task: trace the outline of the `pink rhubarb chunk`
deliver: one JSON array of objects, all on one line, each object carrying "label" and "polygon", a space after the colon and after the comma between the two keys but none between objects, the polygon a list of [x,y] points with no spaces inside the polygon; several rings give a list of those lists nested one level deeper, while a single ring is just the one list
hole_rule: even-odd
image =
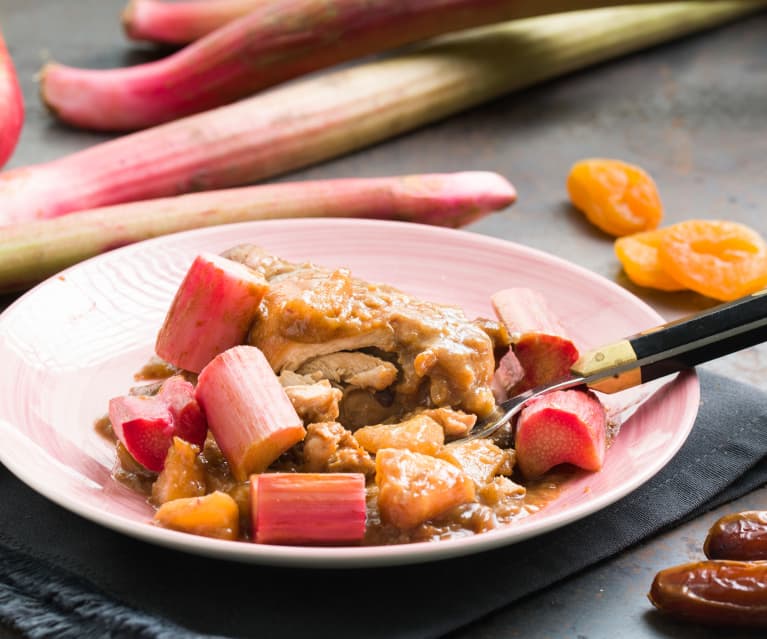
[{"label": "pink rhubarb chunk", "polygon": [[156,396],[122,396],[111,399],[109,403],[109,416],[115,434],[135,460],[150,470],[158,472],[163,470],[166,457],[175,435],[201,448],[204,444],[207,432],[207,422],[205,416],[194,395],[194,386],[178,374],[165,380]]},{"label": "pink rhubarb chunk", "polygon": [[175,435],[188,442],[202,448],[204,445],[207,433],[207,421],[203,412],[195,397],[195,386],[179,375],[174,375],[164,381],[158,393],[157,397],[167,405],[173,418]]},{"label": "pink rhubarb chunk", "polygon": [[174,434],[173,418],[167,405],[156,397],[138,396],[121,396],[109,400],[109,417],[115,434],[135,460],[148,469],[157,472],[161,471]]},{"label": "pink rhubarb chunk", "polygon": [[267,283],[258,275],[243,265],[211,253],[202,253],[194,261],[177,291],[157,338],[155,348],[157,355],[172,364],[182,369],[198,373],[217,355],[227,349],[244,342],[250,325],[257,313],[259,304],[267,288]]},{"label": "pink rhubarb chunk", "polygon": [[524,376],[512,387],[506,389],[510,395],[566,377],[570,372],[570,368],[579,357],[578,350],[542,294],[529,288],[509,288],[496,292],[490,300],[499,319],[506,327],[512,338],[512,350],[524,372]]},{"label": "pink rhubarb chunk", "polygon": [[258,348],[244,345],[230,348],[213,359],[200,373],[195,395],[207,418],[208,425],[231,468],[234,477],[239,481],[246,481],[250,474],[262,472],[286,450],[303,439],[305,432],[302,422],[264,355]]},{"label": "pink rhubarb chunk", "polygon": [[509,398],[509,392],[520,384],[523,380],[525,376],[525,372],[519,360],[512,349],[510,348],[500,359],[492,380],[491,386],[495,399],[499,403]]},{"label": "pink rhubarb chunk", "polygon": [[365,476],[361,473],[266,473],[251,477],[251,511],[253,535],[256,543],[294,545],[345,545],[358,544],[365,534],[366,520]]},{"label": "pink rhubarb chunk", "polygon": [[536,478],[558,465],[568,463],[590,471],[601,470],[606,448],[606,415],[604,407],[593,392],[578,390],[563,390],[548,393],[529,403],[520,413],[516,427],[515,445],[517,467],[526,478]]}]

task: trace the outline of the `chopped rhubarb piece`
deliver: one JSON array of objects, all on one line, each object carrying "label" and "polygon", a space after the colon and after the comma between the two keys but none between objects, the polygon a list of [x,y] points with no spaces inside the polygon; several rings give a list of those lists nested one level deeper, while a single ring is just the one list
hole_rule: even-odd
[{"label": "chopped rhubarb piece", "polygon": [[337,422],[309,423],[306,428],[307,433],[303,443],[303,465],[302,470],[306,472],[334,472],[357,473],[373,476],[375,472],[375,465],[369,454],[362,447],[350,431]]},{"label": "chopped rhubarb piece", "polygon": [[204,446],[207,433],[207,422],[204,414],[195,397],[194,385],[179,375],[174,375],[163,382],[158,393],[157,397],[167,405],[173,417],[175,430],[175,435],[200,448]]},{"label": "chopped rhubarb piece", "polygon": [[376,456],[376,475],[375,480],[379,490],[378,505],[382,520],[403,530],[412,528],[443,513],[452,507],[475,500],[475,486],[472,479],[452,464],[444,460],[403,449],[380,449]]},{"label": "chopped rhubarb piece", "polygon": [[199,374],[195,395],[207,417],[209,427],[228,462],[237,481],[245,481],[251,473],[261,473],[286,450],[303,439],[305,432],[302,422],[264,355],[258,348],[250,346],[235,346],[215,357]]},{"label": "chopped rhubarb piece", "polygon": [[360,473],[267,473],[251,477],[251,505],[253,537],[257,543],[292,545],[341,545],[358,544],[365,534],[366,522],[366,505],[365,476]]},{"label": "chopped rhubarb piece", "polygon": [[160,526],[171,529],[198,535],[229,540],[236,540],[239,536],[239,511],[236,501],[229,495],[223,492],[216,491],[204,496],[177,499],[164,503],[155,514],[155,520]]},{"label": "chopped rhubarb piece", "polygon": [[374,453],[383,448],[394,448],[405,449],[429,455],[434,455],[441,449],[444,443],[444,430],[440,424],[430,417],[422,414],[402,422],[390,424],[381,424],[363,427],[355,431],[353,435],[363,448],[369,452]]},{"label": "chopped rhubarb piece", "polygon": [[219,353],[244,342],[250,325],[258,312],[258,306],[268,285],[263,278],[243,265],[211,253],[202,253],[195,259],[176,293],[157,338],[155,348],[157,355],[177,367],[197,373]]},{"label": "chopped rhubarb piece", "polygon": [[109,417],[115,434],[135,460],[148,469],[157,472],[161,471],[174,434],[173,418],[167,405],[155,397],[127,395],[114,398],[109,401]]},{"label": "chopped rhubarb piece", "polygon": [[606,413],[604,407],[592,391],[564,390],[548,393],[529,403],[521,412],[517,422],[515,443],[517,466],[525,477],[535,479],[557,465],[568,463],[590,471],[596,471],[602,468],[606,447]]},{"label": "chopped rhubarb piece", "polygon": [[496,400],[499,403],[508,399],[510,390],[516,388],[524,379],[525,375],[525,371],[516,355],[511,348],[501,357],[495,371],[491,386]]},{"label": "chopped rhubarb piece", "polygon": [[542,294],[531,289],[523,288],[509,288],[497,292],[491,297],[492,304],[499,319],[507,328],[512,338],[512,350],[524,372],[524,377],[512,387],[506,389],[508,393],[513,394],[563,378],[569,374],[571,365],[578,359],[578,350]]},{"label": "chopped rhubarb piece", "polygon": [[154,504],[159,505],[176,499],[203,496],[206,492],[205,469],[199,456],[200,448],[179,437],[174,437],[166,457],[162,471],[152,485],[151,497]]}]

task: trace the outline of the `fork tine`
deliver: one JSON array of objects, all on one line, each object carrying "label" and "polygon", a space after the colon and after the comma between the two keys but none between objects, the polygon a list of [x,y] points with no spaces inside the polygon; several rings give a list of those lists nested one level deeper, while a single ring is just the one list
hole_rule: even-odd
[{"label": "fork tine", "polygon": [[475,439],[489,436],[516,416],[529,401],[551,391],[567,389],[582,385],[587,380],[583,377],[576,376],[550,384],[530,389],[506,400],[498,405],[494,415],[487,419],[477,423],[465,439]]}]

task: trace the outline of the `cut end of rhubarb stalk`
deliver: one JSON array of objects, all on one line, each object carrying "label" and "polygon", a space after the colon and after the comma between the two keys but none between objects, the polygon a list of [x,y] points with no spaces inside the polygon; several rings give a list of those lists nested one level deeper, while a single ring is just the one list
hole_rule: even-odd
[{"label": "cut end of rhubarb stalk", "polygon": [[524,371],[524,378],[511,390],[512,394],[560,380],[570,375],[570,368],[578,360],[579,352],[570,339],[562,336],[530,333],[522,336],[514,345],[514,352]]},{"label": "cut end of rhubarb stalk", "polygon": [[487,171],[466,171],[452,174],[448,177],[440,174],[427,174],[405,178],[396,187],[395,196],[409,202],[409,210],[405,218],[410,219],[414,218],[423,223],[439,225],[457,228],[475,221],[490,213],[504,208],[514,203],[516,199],[516,190],[508,180],[499,174]]},{"label": "cut end of rhubarb stalk", "polygon": [[92,101],[88,96],[89,79],[94,72],[86,70],[79,70],[53,62],[46,62],[37,75],[40,99],[49,112],[55,117],[78,127],[93,129],[99,129],[98,125],[90,121],[90,118],[100,118],[99,114],[92,111]]},{"label": "cut end of rhubarb stalk", "polygon": [[245,341],[248,330],[258,311],[258,306],[268,286],[264,279],[244,265],[211,253],[203,253],[195,259],[176,293],[157,338],[155,348],[157,355],[178,368],[198,373],[218,354]]},{"label": "cut end of rhubarb stalk", "polygon": [[366,505],[365,476],[360,473],[266,473],[251,477],[251,514],[253,537],[257,543],[292,545],[357,545],[364,537],[366,526]]},{"label": "cut end of rhubarb stalk", "polygon": [[262,472],[286,450],[303,439],[306,432],[302,422],[264,355],[258,348],[250,346],[236,346],[218,355],[200,373],[195,391],[195,395],[207,418],[208,425],[228,462],[235,478],[244,482],[251,474]]},{"label": "cut end of rhubarb stalk", "polygon": [[526,478],[530,479],[539,477],[559,464],[571,464],[585,470],[596,471],[601,470],[606,449],[606,414],[603,406],[595,394],[590,391],[572,390],[553,391],[529,403],[520,413],[516,427],[515,446],[517,467]]},{"label": "cut end of rhubarb stalk", "polygon": [[133,26],[136,21],[136,16],[140,10],[141,0],[130,0],[121,13],[120,19],[123,30],[127,37],[134,39],[141,39],[140,34],[136,33]]}]

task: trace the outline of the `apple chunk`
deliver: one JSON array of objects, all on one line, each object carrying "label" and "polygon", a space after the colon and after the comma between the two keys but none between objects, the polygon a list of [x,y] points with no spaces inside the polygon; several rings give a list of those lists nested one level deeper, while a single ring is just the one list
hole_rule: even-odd
[{"label": "apple chunk", "polygon": [[520,413],[516,427],[515,443],[517,467],[527,479],[539,477],[559,464],[570,464],[592,472],[602,468],[606,447],[606,413],[604,407],[595,394],[590,391],[576,390],[564,390],[548,393],[528,404]]},{"label": "apple chunk", "polygon": [[379,491],[378,504],[382,520],[401,529],[409,529],[440,515],[451,508],[472,501],[475,497],[475,486],[471,478],[450,462],[405,449],[384,448],[376,453],[376,475],[375,480]]},{"label": "apple chunk", "polygon": [[220,491],[216,491],[203,496],[183,498],[165,502],[156,512],[154,519],[156,523],[162,527],[192,534],[222,539],[233,540],[239,538],[239,512],[237,502],[228,494]]}]

